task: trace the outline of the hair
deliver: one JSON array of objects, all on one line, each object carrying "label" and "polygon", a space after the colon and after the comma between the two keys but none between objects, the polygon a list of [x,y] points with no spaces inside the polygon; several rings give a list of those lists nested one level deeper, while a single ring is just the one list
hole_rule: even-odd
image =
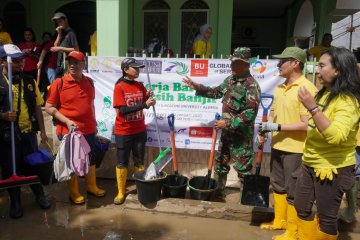
[{"label": "hair", "polygon": [[44,36],[48,35],[48,37],[49,35],[52,40],[53,36],[50,32],[46,32],[46,31],[42,33],[42,38],[44,38]]},{"label": "hair", "polygon": [[[34,30],[32,28],[28,27],[29,28],[25,28],[23,32],[24,33],[27,31],[32,33],[33,36],[32,41],[35,42],[36,40],[36,38]],[[26,41],[23,35],[23,41],[25,42]]]},{"label": "hair", "polygon": [[324,33],[323,38],[328,37],[326,36],[331,36],[332,38],[332,34],[330,33]]},{"label": "hair", "polygon": [[[322,55],[326,54],[330,56],[331,60],[330,60],[332,67],[337,69],[339,73],[337,77],[333,79],[331,83],[331,87],[329,96],[325,103],[324,110],[332,100],[339,96],[345,96],[345,95],[354,97],[356,100],[355,104],[359,105],[360,101],[360,76],[357,69],[357,61],[353,53],[349,50],[341,47],[342,48],[330,48],[324,51]],[[324,86],[317,94],[315,98],[316,98],[317,102],[324,94],[326,90]]]},{"label": "hair", "polygon": [[358,63],[360,63],[360,47],[356,48],[358,49],[353,49],[353,54],[354,54],[356,58]]}]

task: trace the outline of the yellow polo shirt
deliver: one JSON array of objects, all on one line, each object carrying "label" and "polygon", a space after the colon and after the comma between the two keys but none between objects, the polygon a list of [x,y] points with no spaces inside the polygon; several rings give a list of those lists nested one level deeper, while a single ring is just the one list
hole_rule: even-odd
[{"label": "yellow polo shirt", "polygon": [[11,44],[13,43],[9,33],[7,32],[0,32],[0,43],[4,45],[7,44]]},{"label": "yellow polo shirt", "polygon": [[[309,115],[308,111],[298,99],[298,94],[299,88],[303,86],[314,96],[317,92],[317,88],[307,79],[302,75],[301,77],[291,84],[287,86],[283,83],[283,84],[277,86],[274,93],[274,101],[270,111],[274,111],[274,118],[273,122],[281,124],[295,123],[301,121],[300,115]],[[272,137],[272,142],[271,144],[272,148],[283,151],[295,153],[303,153],[303,147],[306,137],[306,131],[301,131],[283,132],[279,132],[273,132]]]},{"label": "yellow polo shirt", "polygon": [[204,55],[204,58],[210,58],[212,53],[211,45],[210,41],[196,40],[193,45],[193,53],[197,55],[200,55],[201,59]]},{"label": "yellow polo shirt", "polygon": [[[28,108],[24,100],[24,90],[23,81],[21,81],[22,86],[20,108],[19,125],[21,132],[30,132],[32,128],[32,124],[29,120],[29,117]],[[43,100],[41,96],[41,94],[35,81],[33,82],[35,82],[34,87],[35,85],[35,89],[33,89],[32,84],[27,84],[29,85],[24,87],[26,87],[31,91],[35,91],[36,95],[36,104],[37,106],[41,106],[43,104]],[[13,84],[13,109],[17,109],[18,107],[18,90],[19,84]]]},{"label": "yellow polo shirt", "polygon": [[[360,114],[359,106],[355,98],[348,96],[338,96],[332,100],[326,109],[322,110],[324,115],[330,120],[330,126],[320,133],[316,127],[314,122],[311,118],[309,121],[308,134],[304,147],[303,163],[308,166],[315,168],[340,168],[353,165],[355,164],[355,158],[356,136],[358,131]],[[323,95],[318,104],[322,109],[329,95],[329,91]]]}]

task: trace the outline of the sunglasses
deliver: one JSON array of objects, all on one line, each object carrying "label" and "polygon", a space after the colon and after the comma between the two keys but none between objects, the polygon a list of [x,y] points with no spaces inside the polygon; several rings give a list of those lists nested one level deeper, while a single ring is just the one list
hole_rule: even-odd
[{"label": "sunglasses", "polygon": [[281,65],[289,61],[294,61],[297,59],[291,58],[284,58],[279,60],[279,65]]}]

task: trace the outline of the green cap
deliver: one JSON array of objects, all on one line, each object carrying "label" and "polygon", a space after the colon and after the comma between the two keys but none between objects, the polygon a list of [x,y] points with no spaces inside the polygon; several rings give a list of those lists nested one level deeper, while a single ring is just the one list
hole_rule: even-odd
[{"label": "green cap", "polygon": [[300,48],[296,47],[288,47],[284,49],[284,50],[281,54],[273,55],[274,58],[280,58],[278,59],[287,58],[293,58],[300,61],[300,62],[305,63],[306,61],[306,52]]},{"label": "green cap", "polygon": [[251,58],[251,49],[246,47],[239,47],[235,49],[232,55],[228,56],[228,58],[232,61],[239,60],[243,61],[247,63],[249,63]]}]

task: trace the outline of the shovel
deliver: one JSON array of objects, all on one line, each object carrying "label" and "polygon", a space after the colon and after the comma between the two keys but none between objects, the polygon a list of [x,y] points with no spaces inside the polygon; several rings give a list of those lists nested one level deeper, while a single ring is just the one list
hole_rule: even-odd
[{"label": "shovel", "polygon": [[[204,179],[203,186],[202,190],[203,189],[210,189],[210,180],[212,171],[213,163],[215,155],[215,147],[216,143],[217,135],[218,130],[215,128],[213,129],[212,142],[211,150],[210,154],[208,166],[208,172]],[[220,116],[221,117],[219,113],[216,113],[215,116],[215,120],[220,120]]]},{"label": "shovel", "polygon": [[[268,208],[269,204],[269,192],[270,178],[266,176],[261,176],[260,173],[262,158],[263,154],[264,138],[264,133],[260,133],[260,143],[258,149],[257,158],[255,164],[256,171],[254,175],[245,175],[241,200],[241,204],[259,207],[263,207]],[[263,108],[262,122],[267,122],[267,118],[268,112],[273,102],[273,96],[269,94],[262,93],[260,97],[260,102]]]}]

